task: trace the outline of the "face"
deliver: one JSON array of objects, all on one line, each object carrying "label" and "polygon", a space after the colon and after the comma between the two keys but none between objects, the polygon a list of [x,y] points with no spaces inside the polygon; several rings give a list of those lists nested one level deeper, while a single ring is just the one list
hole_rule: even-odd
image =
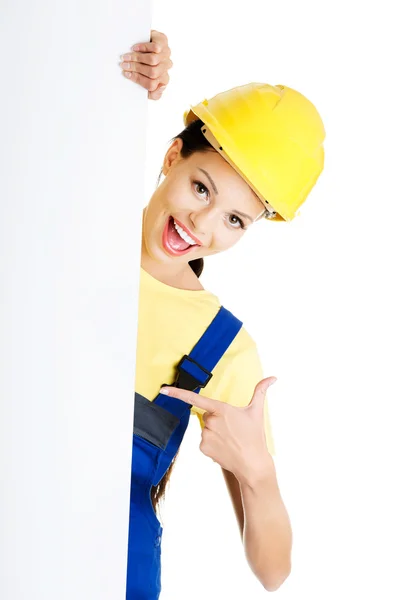
[{"label": "face", "polygon": [[152,259],[166,263],[187,263],[192,260],[221,252],[228,249],[238,242],[253,222],[263,211],[264,205],[241,177],[216,151],[198,152],[185,159],[180,156],[182,140],[176,139],[165,156],[163,167],[164,180],[158,187],[144,211],[143,226],[143,239],[144,249]]}]

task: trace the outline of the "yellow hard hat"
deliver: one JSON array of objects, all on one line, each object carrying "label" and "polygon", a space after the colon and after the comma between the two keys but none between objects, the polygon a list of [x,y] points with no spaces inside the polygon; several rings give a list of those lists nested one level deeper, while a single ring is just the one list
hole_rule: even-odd
[{"label": "yellow hard hat", "polygon": [[263,83],[250,83],[218,94],[209,100],[204,100],[184,113],[185,127],[198,118],[205,123],[202,132],[211,144],[247,182],[267,208],[276,212],[274,221],[291,221],[298,213],[298,209],[306,199],[323,169],[324,163],[323,142],[325,138],[325,130],[321,118],[313,104],[303,95],[291,88],[281,85],[274,86]]}]

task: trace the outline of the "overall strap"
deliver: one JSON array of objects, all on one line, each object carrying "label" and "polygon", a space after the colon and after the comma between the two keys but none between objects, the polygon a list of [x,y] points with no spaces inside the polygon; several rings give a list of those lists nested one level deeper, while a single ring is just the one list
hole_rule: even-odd
[{"label": "overall strap", "polygon": [[[205,332],[189,354],[184,356],[177,367],[177,376],[173,386],[199,393],[200,389],[204,388],[212,377],[212,371],[231,344],[242,327],[242,322],[226,309],[221,306],[219,311]],[[157,485],[170,465],[178,450],[187,427],[190,415],[191,405],[180,400],[160,393],[153,402],[161,406],[180,419],[180,423],[171,436],[165,450],[162,454],[153,481],[153,485]]]},{"label": "overall strap", "polygon": [[[231,312],[221,306],[217,314],[202,336],[193,348],[189,355],[184,355],[177,367],[177,376],[174,384],[164,384],[192,391],[196,393],[206,386],[212,376],[211,372],[229,347],[243,325]],[[159,393],[154,402],[168,410],[173,414],[180,417],[184,409],[190,405],[179,400]]]}]

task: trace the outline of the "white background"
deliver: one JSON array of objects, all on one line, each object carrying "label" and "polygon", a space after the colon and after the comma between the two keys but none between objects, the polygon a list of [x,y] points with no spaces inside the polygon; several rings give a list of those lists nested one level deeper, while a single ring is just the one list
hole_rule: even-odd
[{"label": "white background", "polygon": [[[168,34],[172,53],[171,81],[162,100],[149,107],[149,145],[146,186],[151,196],[169,139],[182,129],[182,112],[190,106],[223,90],[252,81],[285,84],[304,93],[317,107],[326,126],[326,167],[297,219],[289,224],[259,222],[234,249],[206,261],[202,283],[219,296],[222,303],[242,319],[258,345],[266,375],[279,378],[268,394],[276,451],[275,461],[281,492],[291,519],[294,539],[292,573],[275,595],[287,599],[400,598],[398,574],[400,526],[398,480],[400,453],[398,428],[399,384],[399,224],[400,210],[399,174],[400,99],[396,59],[400,51],[393,3],[385,0],[381,3],[294,1],[269,2],[249,0],[236,8],[228,1],[205,0],[200,4],[174,0],[168,3],[156,1],[152,26]],[[164,525],[163,560],[163,600],[216,598],[265,598],[266,593],[247,567],[234,514],[219,466],[199,452],[200,427],[194,416],[182,446],[161,515]]]},{"label": "white background", "polygon": [[[2,541],[2,582],[7,600],[31,598],[123,599],[121,571],[125,527],[135,328],[135,293],[139,222],[135,217],[153,191],[169,139],[183,128],[182,113],[191,105],[233,86],[255,81],[289,85],[307,95],[317,107],[327,128],[325,171],[293,223],[258,223],[233,250],[207,260],[202,283],[242,320],[257,342],[266,373],[279,379],[268,393],[280,489],[291,519],[294,537],[292,575],[274,595],[284,598],[400,598],[400,585],[397,579],[399,526],[397,480],[399,452],[398,431],[399,298],[398,185],[399,94],[395,56],[399,53],[394,5],[387,0],[376,6],[352,2],[321,3],[313,1],[269,3],[249,0],[238,10],[228,1],[154,1],[152,27],[168,34],[174,63],[169,86],[160,101],[150,102],[115,70],[119,54],[144,37],[148,3],[122,1],[105,4],[88,0],[82,4],[4,4],[8,34],[2,31],[2,82],[12,94],[2,96],[2,167],[1,210],[2,280],[7,284],[1,326],[4,348],[1,361],[5,385],[1,387],[3,484],[2,515],[7,526]],[[219,467],[199,452],[200,428],[194,417],[182,446],[163,510],[163,600],[241,597],[264,598],[267,593],[247,568],[233,511]],[[143,192],[143,156],[139,150],[149,109],[146,172]]]}]

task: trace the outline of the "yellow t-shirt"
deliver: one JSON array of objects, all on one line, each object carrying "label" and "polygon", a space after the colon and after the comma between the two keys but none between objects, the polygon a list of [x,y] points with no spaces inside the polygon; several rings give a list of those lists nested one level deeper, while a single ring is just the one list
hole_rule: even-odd
[{"label": "yellow t-shirt", "polygon": [[[172,385],[175,378],[176,366],[184,354],[189,354],[218,312],[221,306],[218,297],[206,290],[183,290],[166,285],[154,278],[141,267],[139,297],[138,331],[135,391],[153,402],[163,384]],[[200,390],[200,395],[215,399],[236,406],[245,406],[250,403],[256,384],[264,377],[262,367],[255,343],[243,326],[213,371],[213,376],[205,388]],[[276,455],[270,423],[267,398],[264,407],[264,420],[267,448],[271,454]],[[197,414],[202,428],[205,426],[201,415],[206,411],[194,406],[190,413]]]}]

